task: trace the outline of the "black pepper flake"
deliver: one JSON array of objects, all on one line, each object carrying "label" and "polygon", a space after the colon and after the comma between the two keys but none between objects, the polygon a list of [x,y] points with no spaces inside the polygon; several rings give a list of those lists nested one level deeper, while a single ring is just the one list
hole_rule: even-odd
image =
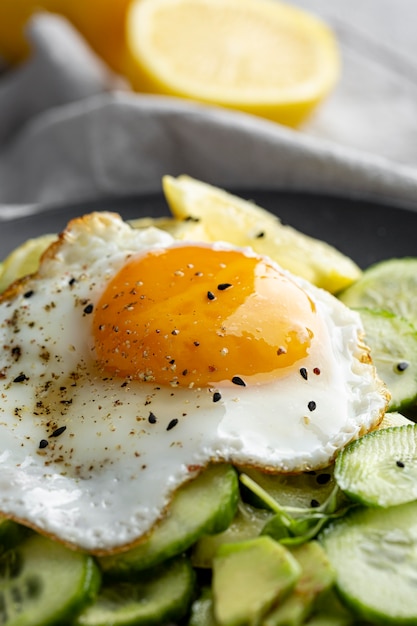
[{"label": "black pepper flake", "polygon": [[39,443],[39,448],[42,449],[48,446],[48,441],[44,439],[42,439]]},{"label": "black pepper flake", "polygon": [[231,283],[222,283],[218,285],[217,284],[217,289],[221,291],[223,291],[233,286],[232,285]]},{"label": "black pepper flake", "polygon": [[70,279],[68,284],[70,285],[68,286],[72,286],[77,282],[75,278],[74,277]]},{"label": "black pepper flake", "polygon": [[15,383],[19,383],[24,382],[30,379],[24,374],[22,372],[20,375],[16,377],[13,381]]},{"label": "black pepper flake", "polygon": [[84,309],[84,313],[87,314],[91,314],[93,311],[93,304],[89,303]]},{"label": "black pepper flake", "polygon": [[166,429],[168,431],[172,429],[177,425],[179,420],[177,418],[173,418],[169,423]]},{"label": "black pepper flake", "polygon": [[152,412],[150,412],[148,418],[148,422],[151,424],[155,424],[157,421],[157,419],[154,413]]},{"label": "black pepper flake", "polygon": [[316,402],[314,401],[310,401],[308,404],[308,408],[310,411],[314,411],[316,408]]},{"label": "black pepper flake", "polygon": [[238,376],[234,376],[232,379],[232,383],[239,386],[246,386],[246,384],[242,378]]},{"label": "black pepper flake", "polygon": [[316,367],[313,369],[313,373],[316,375],[320,375],[321,371],[320,372],[320,368]]},{"label": "black pepper flake", "polygon": [[169,359],[169,364],[174,365],[175,363],[175,359],[171,359],[170,361]]},{"label": "black pepper flake", "polygon": [[62,426],[53,431],[50,437],[57,437],[61,435],[65,431],[67,427],[66,426]]},{"label": "black pepper flake", "polygon": [[402,372],[406,370],[409,367],[409,363],[405,361],[402,361],[397,364],[396,368],[398,372]]},{"label": "black pepper flake", "polygon": [[310,503],[310,505],[312,508],[316,508],[320,506],[320,504],[318,500],[314,499],[312,499]]},{"label": "black pepper flake", "polygon": [[316,482],[321,485],[324,485],[330,482],[331,476],[329,473],[319,473],[316,478]]},{"label": "black pepper flake", "polygon": [[303,379],[307,380],[308,378],[308,374],[307,369],[303,367],[304,368],[300,368],[300,373]]},{"label": "black pepper flake", "polygon": [[402,468],[406,467],[405,466],[404,462],[403,462],[399,460],[397,460],[396,463],[397,467]]},{"label": "black pepper flake", "polygon": [[216,391],[213,395],[213,402],[215,403],[220,401],[222,397],[220,392]]},{"label": "black pepper flake", "polygon": [[188,374],[188,370],[186,369],[185,368],[182,372],[182,375],[185,376]]},{"label": "black pepper flake", "polygon": [[208,299],[212,301],[212,300],[216,299],[216,296],[212,293],[214,292],[208,291],[207,294]]},{"label": "black pepper flake", "polygon": [[255,238],[261,238],[265,237],[265,232],[263,231],[258,232],[255,236]]},{"label": "black pepper flake", "polygon": [[192,342],[194,343],[194,346],[198,347],[200,344],[200,342],[196,341]]},{"label": "black pepper flake", "polygon": [[30,290],[25,293],[24,293],[23,297],[26,298],[30,298],[34,295],[34,291],[32,290]]},{"label": "black pepper flake", "polygon": [[192,216],[193,215],[189,215],[184,218],[184,221],[189,222],[193,222],[198,223],[200,220],[200,218]]}]

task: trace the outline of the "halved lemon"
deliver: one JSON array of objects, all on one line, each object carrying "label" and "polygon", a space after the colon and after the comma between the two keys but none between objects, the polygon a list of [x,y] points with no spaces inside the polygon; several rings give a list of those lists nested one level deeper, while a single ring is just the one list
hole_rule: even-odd
[{"label": "halved lemon", "polygon": [[298,9],[275,0],[134,0],[127,14],[126,37],[127,58],[125,72],[135,90],[176,96],[241,110],[293,126],[298,125],[335,85],[340,72],[338,48],[333,32],[320,20]]}]

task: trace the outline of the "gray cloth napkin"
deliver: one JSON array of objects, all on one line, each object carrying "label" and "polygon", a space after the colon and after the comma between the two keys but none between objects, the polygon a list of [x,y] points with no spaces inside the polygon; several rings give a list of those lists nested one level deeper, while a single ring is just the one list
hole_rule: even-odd
[{"label": "gray cloth napkin", "polygon": [[171,98],[135,94],[98,59],[64,19],[48,14],[40,14],[31,21],[28,32],[35,53],[25,64],[0,76],[0,220],[42,209],[44,205],[161,190],[161,175],[185,173],[220,186],[302,189],[329,193],[367,196],[417,208],[417,168],[372,152],[372,148],[361,150],[340,141],[337,136],[319,136],[323,119],[320,113],[301,130],[295,131],[255,117]]}]

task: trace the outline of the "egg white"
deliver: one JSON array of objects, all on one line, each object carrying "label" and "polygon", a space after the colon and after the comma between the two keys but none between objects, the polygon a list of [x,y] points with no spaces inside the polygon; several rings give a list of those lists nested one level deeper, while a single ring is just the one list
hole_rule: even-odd
[{"label": "egg white", "polygon": [[[38,273],[11,287],[0,301],[0,337],[3,346],[0,385],[0,511],[74,546],[99,554],[113,551],[133,542],[146,533],[161,516],[174,490],[212,460],[259,467],[271,471],[302,471],[327,465],[343,445],[379,424],[387,403],[387,395],[359,338],[362,332],[360,317],[330,295],[301,280],[295,279],[311,296],[324,323],[324,334],[303,361],[272,383],[242,387],[230,384],[221,388],[221,401],[213,402],[213,389],[160,387],[154,384],[104,375],[95,362],[92,340],[92,311],[108,281],[133,253],[176,244],[170,235],[156,229],[133,230],[115,214],[97,213],[72,221],[57,243],[45,255]],[[307,369],[307,379],[300,375],[300,367]],[[317,403],[314,411],[307,407],[311,400]]]}]

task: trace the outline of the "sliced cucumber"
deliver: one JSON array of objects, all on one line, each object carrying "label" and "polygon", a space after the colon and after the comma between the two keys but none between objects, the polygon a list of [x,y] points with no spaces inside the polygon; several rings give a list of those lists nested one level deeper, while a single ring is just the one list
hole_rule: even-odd
[{"label": "sliced cucumber", "polygon": [[404,426],[387,428],[370,433],[352,442],[341,451],[336,460],[335,467],[335,477],[341,489],[352,499],[369,506],[387,507],[397,505],[417,499],[417,423]]},{"label": "sliced cucumber", "polygon": [[374,624],[390,624],[398,626],[417,624],[417,603],[416,599],[417,577],[417,500],[403,505],[382,509],[359,507],[353,509],[345,516],[336,520],[324,529],[320,538],[321,542],[336,573],[336,584],[338,592],[346,605],[360,617]]},{"label": "sliced cucumber", "polygon": [[386,384],[392,396],[389,406],[389,410],[404,410],[415,404],[417,400],[417,330],[409,321],[391,312],[366,309],[358,309],[365,329],[365,341],[371,349],[371,356],[380,377]]},{"label": "sliced cucumber", "polygon": [[417,258],[411,257],[395,258],[375,264],[366,269],[358,280],[337,296],[350,308],[366,308],[387,310],[407,319],[417,327]]},{"label": "sliced cucumber", "polygon": [[195,590],[195,574],[187,558],[179,557],[144,573],[141,578],[133,581],[108,582],[104,584],[95,602],[84,610],[74,622],[74,626],[150,626],[162,624],[167,624],[172,620],[179,620],[188,612]]},{"label": "sliced cucumber", "polygon": [[67,622],[95,597],[100,584],[100,576],[99,571],[92,557],[71,550],[42,536],[33,534],[15,547],[5,552],[0,558],[0,623],[6,626],[39,626],[60,625]]},{"label": "sliced cucumber", "polygon": [[202,535],[221,532],[228,527],[236,512],[238,500],[238,479],[235,469],[229,465],[213,465],[192,481],[183,486],[174,496],[167,515],[144,542],[124,553],[99,558],[100,566],[106,574],[120,578],[129,578],[134,571],[141,571],[181,553],[197,541]]}]

